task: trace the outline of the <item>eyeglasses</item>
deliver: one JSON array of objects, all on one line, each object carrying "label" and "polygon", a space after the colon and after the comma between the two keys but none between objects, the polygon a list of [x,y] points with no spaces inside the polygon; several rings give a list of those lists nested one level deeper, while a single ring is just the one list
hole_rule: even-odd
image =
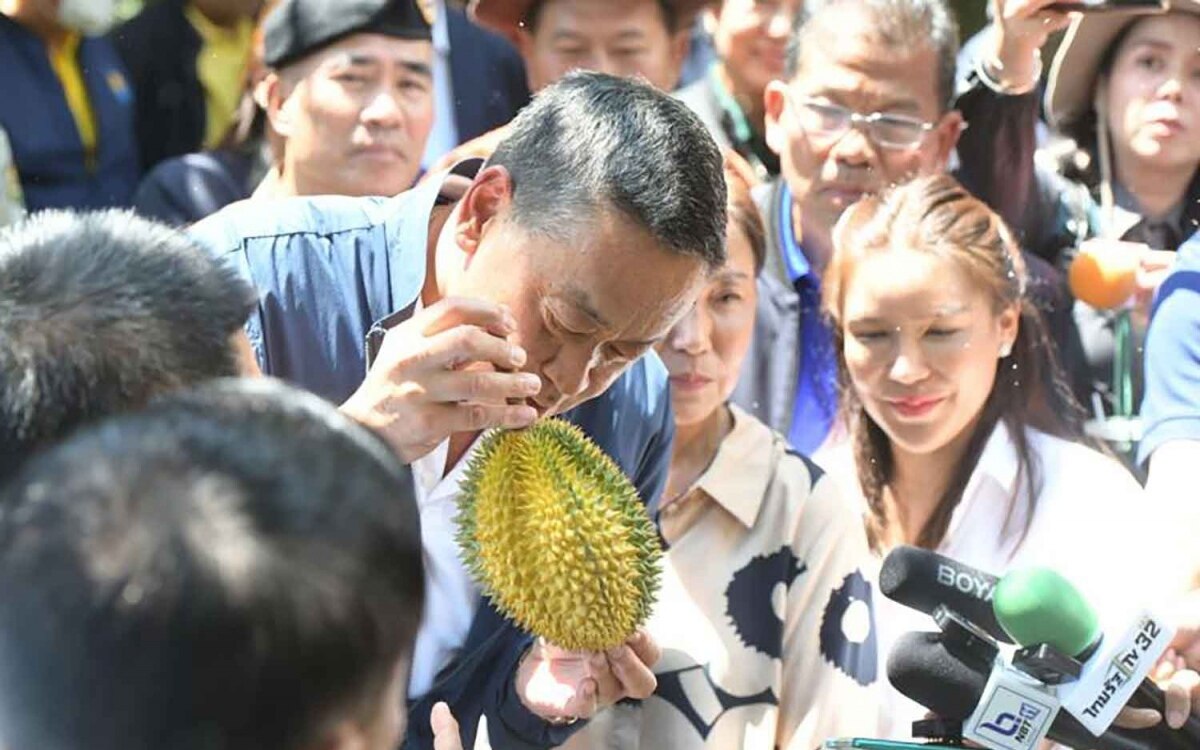
[{"label": "eyeglasses", "polygon": [[913,148],[919,145],[929,131],[933,130],[936,125],[918,119],[902,115],[876,112],[864,115],[844,107],[810,98],[788,95],[789,99],[796,114],[800,127],[808,133],[833,138],[839,137],[852,127],[860,128],[872,141],[885,148],[900,150]]}]

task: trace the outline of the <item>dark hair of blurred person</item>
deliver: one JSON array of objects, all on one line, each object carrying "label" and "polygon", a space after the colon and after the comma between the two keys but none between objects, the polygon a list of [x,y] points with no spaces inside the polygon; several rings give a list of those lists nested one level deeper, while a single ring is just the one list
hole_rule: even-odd
[{"label": "dark hair of blurred person", "polygon": [[794,27],[802,10],[803,0],[722,0],[709,6],[701,14],[706,27],[711,33],[717,58],[704,78],[681,90],[678,96],[701,117],[720,146],[733,149],[753,166],[760,181],[779,174],[779,158],[766,143],[764,92],[770,81],[784,78],[788,44]]},{"label": "dark hair of blurred person", "polygon": [[222,265],[182,234],[120,210],[94,213],[42,212],[0,233],[0,482],[32,453],[87,421],[141,406],[158,393],[213,378],[256,370],[243,326],[257,299],[235,271]]},{"label": "dark hair of blurred person", "polygon": [[8,750],[160,750],[165,747],[222,750],[394,750],[402,734],[408,662],[422,613],[423,579],[419,522],[410,475],[381,441],[316,397],[268,380],[222,382],[170,395],[142,412],[100,422],[33,460],[8,488],[0,539],[0,737]]}]

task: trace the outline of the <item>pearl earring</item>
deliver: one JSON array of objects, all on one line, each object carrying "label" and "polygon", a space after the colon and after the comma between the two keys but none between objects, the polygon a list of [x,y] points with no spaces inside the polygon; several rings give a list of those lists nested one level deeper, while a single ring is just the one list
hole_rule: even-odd
[{"label": "pearl earring", "polygon": [[1010,356],[1012,352],[1012,346],[1013,346],[1011,342],[1007,342],[1002,344],[1000,350],[1000,359],[1006,358]]}]

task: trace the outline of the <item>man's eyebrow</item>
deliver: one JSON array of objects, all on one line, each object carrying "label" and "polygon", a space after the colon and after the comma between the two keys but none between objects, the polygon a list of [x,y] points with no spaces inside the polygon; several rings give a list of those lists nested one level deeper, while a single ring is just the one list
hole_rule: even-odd
[{"label": "man's eyebrow", "polygon": [[719,281],[729,281],[748,280],[752,278],[750,274],[744,271],[733,269],[724,269],[717,272],[710,277],[710,281],[716,282]]},{"label": "man's eyebrow", "polygon": [[[426,63],[405,58],[393,58],[394,64],[416,75],[432,79],[432,67]],[[366,67],[377,66],[381,64],[381,60],[379,56],[366,53],[349,53],[343,62],[348,65]]]}]

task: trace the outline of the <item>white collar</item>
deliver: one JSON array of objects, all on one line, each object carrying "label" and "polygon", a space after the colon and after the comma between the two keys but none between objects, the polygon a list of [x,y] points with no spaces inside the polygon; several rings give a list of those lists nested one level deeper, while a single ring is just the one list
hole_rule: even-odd
[{"label": "white collar", "polygon": [[436,13],[432,27],[432,42],[435,53],[444,56],[450,54],[450,42],[448,28],[447,10],[445,0],[439,0],[436,4]]},{"label": "white collar", "polygon": [[[994,502],[1002,497],[1011,502],[1022,495],[1018,483],[1021,478],[1019,457],[1010,430],[1002,420],[997,423],[988,439],[963,492],[961,500],[952,514],[945,537],[946,541],[954,537],[968,515],[982,511],[974,507],[980,502]],[[1010,525],[1023,522],[1027,504],[1020,502],[1013,512],[1008,530],[1022,527]],[[1007,503],[1003,516],[1008,518]],[[983,495],[995,499],[981,500]],[[997,536],[1003,530],[997,527]],[[992,492],[983,492],[989,488]]]}]

